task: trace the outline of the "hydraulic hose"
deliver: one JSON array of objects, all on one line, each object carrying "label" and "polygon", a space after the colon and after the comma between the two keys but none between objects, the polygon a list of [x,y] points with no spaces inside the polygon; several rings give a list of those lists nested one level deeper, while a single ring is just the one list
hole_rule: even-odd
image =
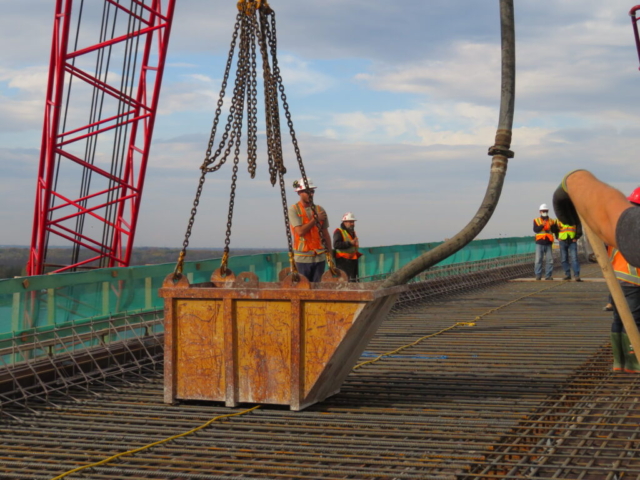
[{"label": "hydraulic hose", "polygon": [[489,183],[482,203],[472,220],[456,235],[442,244],[418,257],[394,273],[383,282],[380,288],[385,288],[405,284],[419,274],[463,248],[477,236],[489,221],[499,201],[507,169],[508,159],[514,156],[510,150],[515,98],[515,37],[513,0],[499,0],[500,5],[502,74],[499,121],[494,146],[489,148],[489,154],[492,158]]}]

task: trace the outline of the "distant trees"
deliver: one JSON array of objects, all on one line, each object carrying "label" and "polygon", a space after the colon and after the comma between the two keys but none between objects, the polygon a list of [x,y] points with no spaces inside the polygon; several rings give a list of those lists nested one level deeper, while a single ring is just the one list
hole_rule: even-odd
[{"label": "distant trees", "polygon": [[[0,247],[0,279],[24,275],[29,253],[29,247]],[[130,265],[150,265],[176,262],[181,249],[173,248],[147,247],[138,247],[133,250]],[[57,265],[67,265],[71,254],[71,249],[51,247],[47,253],[47,263]],[[220,258],[223,253],[222,249],[188,249],[187,261],[191,261]],[[248,255],[277,252],[281,249],[232,249],[231,256]],[[90,258],[91,252],[81,252],[80,259]]]}]

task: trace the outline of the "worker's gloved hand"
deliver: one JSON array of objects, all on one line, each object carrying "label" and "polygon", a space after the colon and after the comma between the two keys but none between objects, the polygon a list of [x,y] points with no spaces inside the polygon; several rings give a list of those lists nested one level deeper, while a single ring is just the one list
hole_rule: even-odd
[{"label": "worker's gloved hand", "polygon": [[553,205],[556,216],[563,224],[568,225],[577,226],[581,225],[579,217],[571,199],[565,189],[564,179],[553,194]]}]

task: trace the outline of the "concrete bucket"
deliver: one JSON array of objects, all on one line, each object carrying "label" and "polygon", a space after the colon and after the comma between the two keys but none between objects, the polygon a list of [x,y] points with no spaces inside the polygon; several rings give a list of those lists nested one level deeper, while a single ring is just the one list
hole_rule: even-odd
[{"label": "concrete bucket", "polygon": [[342,384],[394,303],[404,286],[380,289],[378,283],[349,283],[344,278],[332,279],[329,271],[320,283],[311,283],[303,276],[295,283],[290,275],[279,282],[259,282],[258,277],[249,271],[235,276],[231,274],[222,279],[216,270],[210,283],[190,285],[185,277],[174,283],[172,275],[168,276],[159,292],[165,302],[165,403],[172,403],[178,400],[197,400],[224,401],[228,407],[242,403],[289,405],[292,410],[301,410],[339,392]]}]

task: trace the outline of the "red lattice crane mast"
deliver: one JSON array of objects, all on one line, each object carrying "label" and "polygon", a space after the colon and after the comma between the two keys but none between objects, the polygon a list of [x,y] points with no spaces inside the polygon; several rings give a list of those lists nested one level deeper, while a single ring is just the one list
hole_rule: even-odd
[{"label": "red lattice crane mast", "polygon": [[[175,0],[56,0],[53,35],[30,253],[27,275],[83,269],[129,265],[136,228],[174,9]],[[46,262],[49,242],[53,245],[68,246],[69,261],[55,265]]]},{"label": "red lattice crane mast", "polygon": [[638,22],[637,13],[640,9],[640,5],[636,5],[628,12],[631,18],[634,35],[637,50],[639,59],[640,61],[640,37],[638,29]]}]

